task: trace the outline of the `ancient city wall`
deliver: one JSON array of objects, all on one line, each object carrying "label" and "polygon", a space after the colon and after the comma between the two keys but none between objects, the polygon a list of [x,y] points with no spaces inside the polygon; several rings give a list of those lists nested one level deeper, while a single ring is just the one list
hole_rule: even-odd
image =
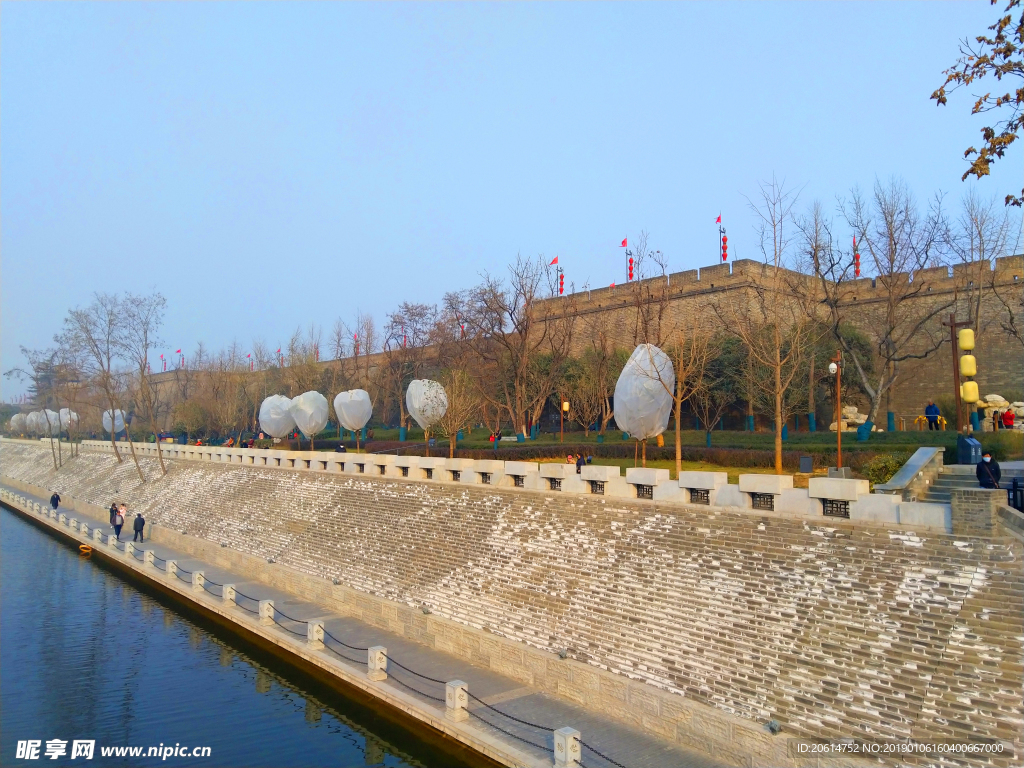
[{"label": "ancient city wall", "polygon": [[[711,307],[717,305],[727,314],[752,298],[751,284],[765,280],[765,266],[751,259],[670,274],[637,283],[593,290],[539,302],[537,311],[548,318],[559,318],[570,305],[580,316],[576,329],[576,345],[581,349],[601,332],[617,346],[630,349],[637,343],[638,295],[664,302],[664,327],[671,327],[697,311],[718,319]],[[928,348],[930,334],[949,334],[939,323],[955,308],[960,320],[971,315],[971,298],[982,292],[979,344],[974,354],[978,359],[979,381],[983,394],[1024,389],[1024,349],[1003,327],[1010,317],[991,291],[993,283],[1014,309],[1017,328],[1024,328],[1024,310],[1019,299],[1024,292],[1024,255],[996,259],[993,266],[987,263],[931,268],[895,277],[920,287],[911,301],[917,314],[924,315],[933,307],[955,304],[923,326],[915,352]],[[893,411],[910,422],[922,412],[928,399],[953,396],[952,359],[948,343],[923,360],[909,360],[901,364],[901,374],[893,395]],[[843,298],[851,324],[862,329],[876,328],[884,316],[888,292],[877,279],[866,278],[848,282]],[[821,287],[813,277],[786,270],[780,283],[789,295],[820,296]]]},{"label": "ancient city wall", "polygon": [[[774,717],[789,733],[838,737],[994,737],[1012,742],[1022,752],[1024,673],[1024,548],[1016,538],[954,536],[899,527],[824,524],[745,513],[713,513],[698,507],[418,482],[171,460],[169,474],[161,479],[155,460],[143,459],[150,482],[141,487],[130,462],[119,465],[110,454],[84,450],[55,474],[47,448],[5,441],[0,449],[0,474],[105,506],[117,498],[153,523],[345,585],[548,651],[566,650],[578,660],[677,695],[681,714],[690,700],[745,719],[755,728]],[[623,703],[594,694],[593,707],[624,709]]]}]

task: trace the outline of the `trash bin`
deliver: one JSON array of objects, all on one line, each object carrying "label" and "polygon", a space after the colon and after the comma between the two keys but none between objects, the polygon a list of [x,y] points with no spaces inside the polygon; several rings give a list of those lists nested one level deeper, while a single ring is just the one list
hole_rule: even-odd
[{"label": "trash bin", "polygon": [[803,474],[809,474],[813,473],[813,457],[809,456],[801,456],[799,459],[799,471]]},{"label": "trash bin", "polygon": [[982,459],[982,450],[980,442],[975,438],[964,435],[958,435],[957,442],[957,464],[977,465]]}]

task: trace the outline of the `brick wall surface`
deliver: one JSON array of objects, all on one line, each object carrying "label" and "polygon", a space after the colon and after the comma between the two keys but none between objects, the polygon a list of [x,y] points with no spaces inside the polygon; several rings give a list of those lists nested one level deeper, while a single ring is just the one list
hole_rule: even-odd
[{"label": "brick wall surface", "polygon": [[[789,734],[876,738],[938,735],[999,737],[1013,742],[1020,756],[1024,683],[1024,548],[1016,538],[922,533],[904,528],[856,527],[675,507],[583,497],[304,473],[278,469],[171,462],[169,475],[161,479],[155,460],[142,461],[151,482],[140,486],[130,461],[118,466],[113,456],[85,451],[55,474],[47,451],[31,445],[4,443],[0,449],[0,472],[104,507],[117,498],[164,527],[256,557],[274,560],[311,576],[337,580],[367,596],[367,610],[381,612],[372,595],[410,606],[408,622],[430,623],[416,608],[427,604],[435,615],[549,651],[568,649],[572,657],[623,677],[621,692],[602,679],[588,699],[643,698],[643,689],[626,678],[678,695],[682,711],[687,699],[748,720],[754,733],[770,716],[781,721]],[[525,648],[508,661],[508,671],[522,670],[531,653]],[[700,723],[690,723],[689,733],[701,733]]]}]

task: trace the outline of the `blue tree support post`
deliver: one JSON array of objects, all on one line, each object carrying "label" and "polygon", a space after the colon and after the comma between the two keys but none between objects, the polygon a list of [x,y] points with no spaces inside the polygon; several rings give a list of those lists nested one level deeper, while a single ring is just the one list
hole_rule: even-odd
[{"label": "blue tree support post", "polygon": [[887,430],[890,432],[896,432],[895,420],[895,416],[894,412],[888,410],[887,415]]},{"label": "blue tree support post", "polygon": [[404,443],[407,439],[407,427],[403,426],[399,428],[399,441]]},{"label": "blue tree support post", "polygon": [[809,432],[816,432],[816,418],[814,413],[808,413],[808,424]]}]

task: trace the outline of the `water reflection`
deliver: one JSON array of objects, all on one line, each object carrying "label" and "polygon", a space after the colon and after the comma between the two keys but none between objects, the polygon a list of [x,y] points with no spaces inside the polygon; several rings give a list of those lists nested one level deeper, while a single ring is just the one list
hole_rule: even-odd
[{"label": "water reflection", "polygon": [[[0,515],[0,633],[0,765],[14,764],[17,740],[68,740],[95,739],[97,765],[288,766],[421,766],[431,768],[480,765],[482,761],[433,736],[419,738],[362,702],[354,701],[199,617],[186,616],[164,597],[127,583],[97,560],[91,561],[5,509]],[[162,745],[210,746],[209,758],[100,758],[100,746],[153,746]],[[64,756],[45,765],[79,765],[82,761]]]}]

